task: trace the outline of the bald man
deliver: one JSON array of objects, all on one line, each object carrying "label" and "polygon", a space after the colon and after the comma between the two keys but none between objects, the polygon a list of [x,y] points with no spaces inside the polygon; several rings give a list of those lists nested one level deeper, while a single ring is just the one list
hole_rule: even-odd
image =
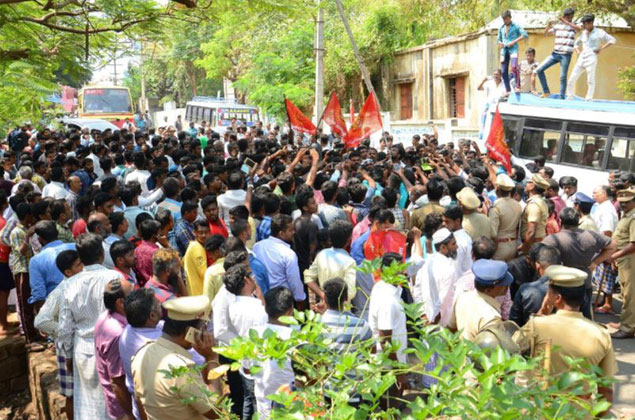
[{"label": "bald man", "polygon": [[72,220],[74,221],[80,218],[80,216],[77,212],[76,207],[77,200],[79,196],[82,186],[80,178],[77,176],[70,176],[67,181],[68,183],[69,193],[66,198],[66,202],[67,201],[71,210]]},{"label": "bald man", "polygon": [[112,226],[110,221],[108,217],[103,213],[99,212],[94,212],[96,213],[91,214],[88,220],[87,229],[89,232],[94,233],[104,238],[108,237],[112,232]]}]

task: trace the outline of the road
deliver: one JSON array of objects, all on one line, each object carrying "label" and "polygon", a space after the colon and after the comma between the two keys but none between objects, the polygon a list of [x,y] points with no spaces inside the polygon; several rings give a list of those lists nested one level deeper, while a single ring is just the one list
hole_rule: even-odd
[{"label": "road", "polygon": [[[618,373],[616,377],[617,382],[614,388],[615,393],[614,396],[615,402],[614,409],[621,419],[635,419],[635,339],[612,340],[618,363]],[[616,311],[616,315],[612,315],[596,314],[596,321],[603,323],[614,322],[619,322],[619,312],[621,309],[621,303],[618,296],[614,294],[614,306]],[[610,329],[611,333],[615,330]]]}]

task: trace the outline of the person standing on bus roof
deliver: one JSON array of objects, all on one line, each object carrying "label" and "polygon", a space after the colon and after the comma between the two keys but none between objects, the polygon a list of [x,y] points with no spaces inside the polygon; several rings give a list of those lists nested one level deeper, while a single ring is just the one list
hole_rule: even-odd
[{"label": "person standing on bus roof", "polygon": [[550,97],[550,90],[544,72],[557,63],[560,63],[560,99],[564,99],[566,91],[568,70],[574,48],[575,35],[582,28],[572,23],[573,18],[575,11],[573,8],[566,8],[563,13],[563,16],[559,18],[559,22],[554,25],[553,22],[549,22],[545,31],[545,35],[552,34],[555,36],[554,49],[550,56],[537,68],[535,72],[539,79],[543,90],[542,97]]},{"label": "person standing on bus roof", "polygon": [[574,87],[577,80],[585,70],[587,74],[587,92],[585,100],[589,100],[593,99],[595,87],[595,73],[597,65],[598,56],[600,52],[616,42],[615,38],[599,28],[594,28],[594,22],[595,16],[592,14],[588,14],[582,17],[582,22],[584,30],[575,42],[574,50],[578,52],[579,56],[568,83],[567,88],[567,98],[572,100]]},{"label": "person standing on bus roof", "polygon": [[502,77],[507,93],[511,92],[509,72],[509,67],[511,63],[511,71],[515,80],[515,90],[520,90],[520,77],[518,63],[518,52],[519,48],[518,43],[522,38],[529,38],[528,33],[520,26],[512,22],[511,12],[507,10],[500,15],[504,23],[498,30],[497,39],[498,45],[501,50],[500,55],[501,69]]}]

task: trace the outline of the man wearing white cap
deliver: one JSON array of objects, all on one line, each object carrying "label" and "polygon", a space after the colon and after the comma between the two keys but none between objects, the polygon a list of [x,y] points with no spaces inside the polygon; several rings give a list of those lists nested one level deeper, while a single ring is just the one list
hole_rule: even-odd
[{"label": "man wearing white cap", "polygon": [[496,179],[496,192],[497,198],[489,212],[489,218],[492,228],[493,239],[496,245],[496,250],[493,259],[503,261],[509,261],[515,257],[517,252],[517,238],[522,209],[521,205],[511,197],[511,193],[515,186],[515,182],[506,174],[499,174]]},{"label": "man wearing white cap", "polygon": [[488,218],[483,214],[478,212],[477,209],[481,206],[481,202],[474,190],[469,187],[465,187],[455,195],[463,211],[463,219],[462,226],[474,241],[475,240],[482,236],[492,239],[492,227]]},{"label": "man wearing white cap", "polygon": [[436,252],[428,257],[424,265],[417,274],[413,294],[415,298],[424,304],[423,311],[429,323],[438,323],[440,319],[442,308],[452,304],[454,287],[459,276],[457,262],[457,243],[452,232],[445,227],[436,231],[431,238]]},{"label": "man wearing white cap", "polygon": [[477,334],[485,328],[494,327],[502,322],[500,304],[495,298],[506,294],[509,286],[513,281],[513,276],[509,273],[506,262],[482,259],[474,262],[472,269],[474,274],[475,290],[463,293],[458,296],[454,305],[454,310],[447,326],[452,330],[461,332],[461,337],[472,342]]},{"label": "man wearing white cap", "polygon": [[[587,277],[587,273],[581,270],[560,265],[553,265],[545,270],[545,276],[549,278],[549,286],[548,291],[539,314],[544,316],[532,317],[519,333],[515,334],[514,339],[523,347],[529,345],[531,357],[544,353],[546,348],[550,346],[558,351],[551,352],[550,369],[551,375],[570,371],[570,366],[565,359],[569,358],[575,359],[582,358],[592,364],[600,367],[603,371],[604,375],[610,378],[617,372],[617,365],[611,339],[608,330],[585,318],[580,311],[580,307],[585,297],[585,281]],[[614,399],[612,387],[599,387],[598,391],[610,402]],[[555,308],[557,313],[551,314]]]},{"label": "man wearing white cap", "polygon": [[[215,344],[211,334],[206,331],[206,322],[210,308],[209,299],[205,296],[188,296],[165,301],[162,308],[168,312],[163,328],[163,335],[153,342],[140,349],[132,360],[131,367],[134,380],[135,396],[140,413],[144,410],[149,420],[173,420],[217,418],[213,402],[200,390],[208,386],[215,392],[220,393],[221,389],[219,380],[209,381],[208,376],[209,369],[218,366],[218,356],[212,349]],[[194,361],[188,351],[192,346],[205,358],[206,364],[201,373],[192,371],[184,375],[170,378],[162,371],[170,371],[174,368],[182,368],[194,365]],[[183,396],[192,397],[190,403],[184,404],[182,400]],[[175,387],[180,392],[175,392]]]}]

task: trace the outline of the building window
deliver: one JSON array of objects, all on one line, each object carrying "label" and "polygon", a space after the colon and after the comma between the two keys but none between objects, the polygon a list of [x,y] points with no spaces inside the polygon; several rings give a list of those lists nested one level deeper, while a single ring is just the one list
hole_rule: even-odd
[{"label": "building window", "polygon": [[412,83],[404,83],[399,85],[400,89],[400,119],[403,120],[412,119],[413,110],[412,87]]},{"label": "building window", "polygon": [[450,115],[451,118],[465,118],[465,77],[455,77],[448,79],[449,83],[449,93]]}]

